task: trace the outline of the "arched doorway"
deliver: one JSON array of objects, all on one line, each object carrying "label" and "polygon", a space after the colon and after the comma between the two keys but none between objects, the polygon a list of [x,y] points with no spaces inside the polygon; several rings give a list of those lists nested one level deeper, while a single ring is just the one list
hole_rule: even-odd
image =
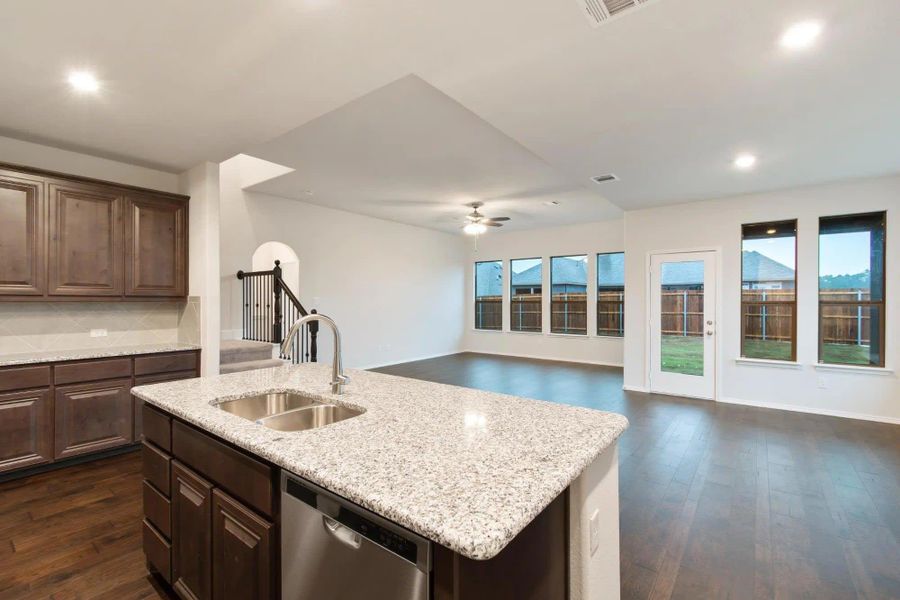
[{"label": "arched doorway", "polygon": [[300,294],[299,285],[299,259],[295,251],[289,245],[276,241],[270,241],[262,244],[255,250],[252,256],[252,271],[259,271],[272,270],[275,260],[279,260],[282,271],[282,278],[289,289],[295,294]]}]

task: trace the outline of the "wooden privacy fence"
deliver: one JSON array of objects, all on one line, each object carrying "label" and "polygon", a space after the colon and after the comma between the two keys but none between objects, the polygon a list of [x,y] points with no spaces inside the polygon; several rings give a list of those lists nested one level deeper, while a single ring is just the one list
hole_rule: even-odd
[{"label": "wooden privacy fence", "polygon": [[475,329],[502,330],[502,296],[484,296],[475,299]]},{"label": "wooden privacy fence", "polygon": [[510,327],[512,331],[537,332],[542,332],[542,298],[541,294],[513,294],[510,300]]}]

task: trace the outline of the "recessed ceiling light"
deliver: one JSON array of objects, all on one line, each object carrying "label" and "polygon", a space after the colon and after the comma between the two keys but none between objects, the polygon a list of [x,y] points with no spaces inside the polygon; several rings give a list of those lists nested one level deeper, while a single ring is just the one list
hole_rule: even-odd
[{"label": "recessed ceiling light", "polygon": [[804,49],[812,46],[821,33],[823,28],[822,24],[816,21],[803,21],[791,25],[783,34],[779,42],[783,48],[791,50]]},{"label": "recessed ceiling light", "polygon": [[79,70],[70,72],[68,76],[68,82],[73,89],[79,92],[86,93],[93,93],[99,90],[100,85],[95,75],[87,71]]},{"label": "recessed ceiling light", "polygon": [[743,170],[748,170],[754,167],[758,159],[754,155],[745,153],[746,154],[741,154],[736,157],[733,163],[736,168]]}]

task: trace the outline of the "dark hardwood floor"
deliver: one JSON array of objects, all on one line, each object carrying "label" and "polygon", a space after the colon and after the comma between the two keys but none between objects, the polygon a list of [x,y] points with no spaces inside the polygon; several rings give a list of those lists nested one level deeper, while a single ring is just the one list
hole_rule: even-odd
[{"label": "dark hardwood floor", "polygon": [[[389,373],[619,412],[629,417],[631,425],[620,441],[622,597],[626,599],[787,598],[900,598],[900,427],[895,426],[635,393],[623,393],[620,369],[472,354],[464,354],[378,369]],[[146,574],[141,547],[140,454],[129,454],[0,484],[0,599],[168,598]]]},{"label": "dark hardwood floor", "polygon": [[831,599],[866,598],[875,599],[900,598],[900,426],[622,391],[621,369],[473,354],[458,355],[382,368],[380,372],[613,411],[628,416],[631,425],[620,440],[620,504],[622,599],[786,598]]}]

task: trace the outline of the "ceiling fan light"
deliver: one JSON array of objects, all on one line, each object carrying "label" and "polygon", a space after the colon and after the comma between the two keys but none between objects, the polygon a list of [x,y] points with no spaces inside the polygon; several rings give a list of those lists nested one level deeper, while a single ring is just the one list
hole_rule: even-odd
[{"label": "ceiling fan light", "polygon": [[471,235],[475,235],[482,234],[486,232],[487,228],[484,224],[476,222],[472,222],[465,225],[463,229],[465,233]]}]

